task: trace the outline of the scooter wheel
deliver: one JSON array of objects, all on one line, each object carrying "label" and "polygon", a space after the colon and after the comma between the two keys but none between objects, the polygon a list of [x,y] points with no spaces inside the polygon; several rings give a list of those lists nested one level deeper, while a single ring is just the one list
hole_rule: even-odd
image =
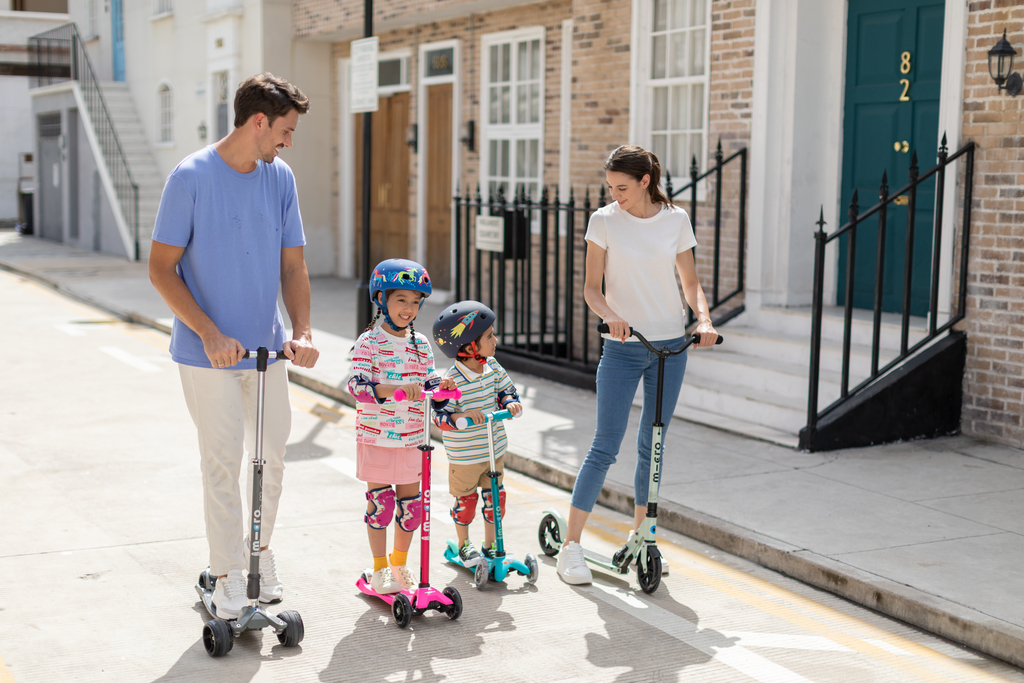
[{"label": "scooter wheel", "polygon": [[557,520],[553,515],[549,514],[543,517],[538,530],[538,538],[542,551],[548,556],[555,556],[560,550],[562,541]]},{"label": "scooter wheel", "polygon": [[411,604],[407,596],[403,593],[397,593],[392,603],[392,613],[396,623],[401,628],[405,628],[411,623],[412,609]]},{"label": "scooter wheel", "polygon": [[539,565],[535,556],[529,553],[524,557],[524,562],[529,571],[526,581],[531,584],[536,583],[539,573]]},{"label": "scooter wheel", "polygon": [[642,590],[648,594],[655,592],[660,585],[662,573],[662,566],[660,554],[655,551],[648,551],[648,564],[647,571],[644,571],[639,556],[637,559],[636,565],[637,577]]},{"label": "scooter wheel", "polygon": [[489,566],[486,560],[481,559],[481,560],[476,566],[474,572],[474,585],[478,590],[482,590],[487,584],[489,577]]},{"label": "scooter wheel", "polygon": [[288,610],[277,614],[278,618],[285,622],[286,628],[282,631],[277,631],[277,637],[280,643],[287,647],[293,647],[298,645],[302,640],[304,636],[304,624],[298,612],[293,610]]},{"label": "scooter wheel", "polygon": [[205,649],[210,656],[217,657],[226,655],[233,648],[233,635],[231,627],[226,621],[219,619],[214,619],[209,621],[204,625],[202,638]]},{"label": "scooter wheel", "polygon": [[452,601],[452,605],[448,607],[447,615],[450,620],[456,620],[461,616],[463,609],[463,605],[461,597],[458,591],[453,587],[447,587],[443,589],[442,593]]}]

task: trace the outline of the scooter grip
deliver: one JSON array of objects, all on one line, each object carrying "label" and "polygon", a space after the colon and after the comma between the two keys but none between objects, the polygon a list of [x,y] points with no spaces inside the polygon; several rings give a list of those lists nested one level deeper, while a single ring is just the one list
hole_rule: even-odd
[{"label": "scooter grip", "polygon": [[[495,411],[488,414],[492,417],[492,421],[496,422],[514,417],[510,410],[506,409]],[[461,417],[456,420],[456,427],[459,429],[465,429],[475,424],[472,419],[465,417]]]},{"label": "scooter grip", "polygon": [[[461,396],[461,390],[457,389],[451,390],[438,389],[430,393],[433,400],[455,399],[458,400]],[[401,402],[407,400],[405,392],[401,389],[397,389],[395,392],[393,397],[396,402]]]},{"label": "scooter grip", "polygon": [[[606,334],[610,333],[610,326],[606,323],[601,323],[597,325],[597,331],[602,334]],[[634,328],[630,327],[630,335],[634,334],[633,333],[633,329]]]}]

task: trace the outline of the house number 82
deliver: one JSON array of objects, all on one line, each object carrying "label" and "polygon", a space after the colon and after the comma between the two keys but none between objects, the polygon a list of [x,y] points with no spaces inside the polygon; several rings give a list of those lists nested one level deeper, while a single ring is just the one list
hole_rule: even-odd
[{"label": "house number 82", "polygon": [[[907,74],[911,71],[911,54],[908,50],[901,54],[900,73]],[[909,79],[905,78],[898,80],[903,87],[902,93],[899,98],[900,102],[910,101],[909,93],[910,83]]]}]

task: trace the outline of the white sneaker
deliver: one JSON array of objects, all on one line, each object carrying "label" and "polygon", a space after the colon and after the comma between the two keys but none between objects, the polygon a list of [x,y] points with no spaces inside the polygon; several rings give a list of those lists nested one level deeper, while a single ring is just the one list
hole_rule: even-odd
[{"label": "white sneaker", "polygon": [[[260,551],[259,573],[260,577],[260,602],[270,604],[280,602],[283,598],[283,583],[279,578],[277,574],[275,555],[271,547]],[[250,558],[248,535],[244,540],[244,553],[247,571]]]},{"label": "white sneaker", "polygon": [[394,579],[400,583],[403,589],[411,591],[415,591],[418,585],[415,575],[406,565],[397,566],[391,565],[390,568]]},{"label": "white sneaker", "polygon": [[559,577],[567,583],[576,585],[592,583],[592,573],[585,561],[582,546],[578,543],[570,541],[561,550],[558,555],[556,570]]},{"label": "white sneaker", "polygon": [[283,600],[283,585],[277,574],[275,555],[273,549],[269,547],[261,551],[259,556],[260,592],[259,601],[265,603],[275,603]]},{"label": "white sneaker", "polygon": [[389,567],[386,567],[372,573],[370,584],[372,589],[379,594],[391,594],[400,592],[402,589],[402,585],[396,581]]},{"label": "white sneaker", "polygon": [[238,569],[231,569],[225,577],[218,579],[212,599],[218,618],[227,619],[233,619],[238,617],[240,610],[248,604],[248,600],[246,596],[246,582],[245,573]]}]

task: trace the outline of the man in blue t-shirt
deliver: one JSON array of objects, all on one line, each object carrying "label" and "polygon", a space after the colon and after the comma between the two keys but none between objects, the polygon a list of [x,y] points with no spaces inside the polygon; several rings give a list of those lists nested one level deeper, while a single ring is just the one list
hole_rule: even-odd
[{"label": "man in blue t-shirt", "polygon": [[[234,129],[223,139],[187,157],[168,175],[156,219],[149,263],[150,280],[175,315],[170,346],[172,358],[178,363],[187,406],[198,431],[210,571],[218,578],[213,600],[219,617],[234,618],[246,604],[247,554],[239,480],[243,451],[255,451],[255,415],[257,380],[254,359],[242,360],[246,349],[281,349],[296,367],[313,367],[319,355],[311,340],[309,278],[303,255],[304,238],[293,172],[277,155],[280,148],[289,147],[300,115],[309,111],[309,101],[297,87],[266,72],[242,82],[236,93]],[[271,362],[266,373],[263,455],[265,462],[260,539],[260,601],[277,603],[283,596],[283,585],[278,577],[273,550],[269,547],[282,486],[285,446],[290,431],[291,417],[285,362]],[[285,326],[277,303],[279,285],[292,327],[291,340],[285,341]]]}]

